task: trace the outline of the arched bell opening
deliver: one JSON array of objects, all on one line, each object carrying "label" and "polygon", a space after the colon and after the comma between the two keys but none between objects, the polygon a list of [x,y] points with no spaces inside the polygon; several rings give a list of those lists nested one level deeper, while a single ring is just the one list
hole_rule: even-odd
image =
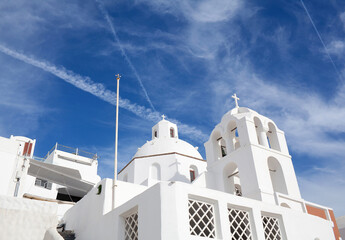
[{"label": "arched bell opening", "polygon": [[268,127],[269,129],[267,133],[267,137],[269,144],[270,148],[280,151],[281,151],[279,144],[278,136],[277,134],[276,127],[272,122],[268,123]]},{"label": "arched bell opening", "polygon": [[266,131],[264,129],[263,125],[261,121],[258,117],[254,117],[254,121],[257,137],[258,144],[264,146],[269,147],[268,140],[267,141]]},{"label": "arched bell opening", "polygon": [[227,155],[225,140],[222,137],[219,131],[215,131],[212,135],[212,143],[214,155],[214,157],[217,161],[218,160]]},{"label": "arched bell opening", "polygon": [[282,168],[278,160],[273,157],[269,157],[268,160],[268,168],[270,176],[273,189],[274,192],[280,192],[278,193],[288,194],[287,189],[286,183],[282,169]]},{"label": "arched bell opening", "polygon": [[242,189],[240,179],[240,174],[237,166],[236,163],[232,162],[228,164],[224,167],[223,173],[224,187],[224,191],[231,194],[239,196],[242,196]]},{"label": "arched bell opening", "polygon": [[233,120],[229,122],[227,126],[227,139],[229,152],[236,150],[241,147],[240,140],[240,136],[236,121]]}]

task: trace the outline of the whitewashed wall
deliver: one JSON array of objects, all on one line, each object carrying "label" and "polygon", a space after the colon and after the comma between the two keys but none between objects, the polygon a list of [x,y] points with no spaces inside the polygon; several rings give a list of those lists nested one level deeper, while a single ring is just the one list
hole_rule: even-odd
[{"label": "whitewashed wall", "polygon": [[[162,182],[155,185],[130,199],[115,209],[102,216],[90,215],[86,211],[86,207],[99,208],[93,200],[86,198],[84,199],[83,207],[75,211],[72,208],[66,216],[67,226],[69,228],[75,230],[77,238],[85,240],[92,239],[111,239],[124,240],[124,218],[133,211],[138,211],[139,225],[139,240],[165,240],[206,239],[201,237],[191,236],[189,228],[188,201],[190,198],[213,204],[215,211],[216,239],[231,239],[227,209],[229,207],[247,210],[250,213],[251,225],[254,240],[265,240],[262,225],[261,214],[265,213],[278,218],[281,225],[283,239],[294,240],[316,239],[325,240],[334,240],[334,235],[332,229],[332,222],[291,209],[285,208],[251,199],[240,197],[209,189],[197,187],[190,184],[175,182]],[[129,192],[132,191],[128,182],[125,187]],[[69,221],[75,223],[70,225]]]},{"label": "whitewashed wall", "polygon": [[57,204],[55,203],[43,202],[34,200],[10,197],[4,196],[0,196],[0,239],[9,240],[39,240],[44,238],[46,231],[50,228],[56,228],[57,222],[57,218],[56,214],[57,208]]},{"label": "whitewashed wall", "polygon": [[61,166],[78,170],[80,172],[82,179],[90,182],[95,183],[99,182],[101,179],[97,174],[98,162],[97,160],[93,160],[82,156],[58,150],[54,150],[50,154],[45,161],[45,162],[50,163]]},{"label": "whitewashed wall", "polygon": [[14,192],[15,183],[14,181],[14,177],[15,171],[17,167],[17,160],[18,162],[17,154],[19,150],[19,142],[16,142],[11,140],[7,138],[0,137],[0,165],[1,163],[0,172],[0,194],[3,195],[8,195],[13,196]]},{"label": "whitewashed wall", "polygon": [[[197,170],[196,177],[205,171],[206,171],[206,165],[207,165],[205,161],[197,160],[186,156],[182,156],[178,154],[172,154],[168,155],[149,157],[145,157],[136,159],[125,169],[121,173],[118,178],[124,181],[124,177],[127,175],[128,182],[130,182],[147,186],[151,186],[155,184],[160,180],[167,181],[179,181],[189,183],[190,181],[190,166],[194,166]],[[158,179],[152,176],[152,169],[153,165],[160,167]]]}]

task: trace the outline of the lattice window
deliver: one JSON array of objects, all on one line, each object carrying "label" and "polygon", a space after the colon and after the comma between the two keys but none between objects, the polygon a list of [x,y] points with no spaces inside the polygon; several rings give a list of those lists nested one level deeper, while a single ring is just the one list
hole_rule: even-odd
[{"label": "lattice window", "polygon": [[193,200],[189,200],[189,212],[190,234],[193,235],[200,236],[202,237],[215,238],[215,228],[214,209],[213,205],[206,203],[198,201]]},{"label": "lattice window", "polygon": [[273,217],[266,216],[262,216],[263,228],[264,228],[265,238],[267,240],[282,240],[282,238],[279,223],[278,219]]},{"label": "lattice window", "polygon": [[138,213],[136,212],[125,218],[125,240],[138,240]]},{"label": "lattice window", "polygon": [[233,209],[228,208],[228,212],[230,225],[230,230],[232,238],[230,239],[235,240],[250,240],[252,239],[252,235],[250,225],[249,213],[245,211]]}]

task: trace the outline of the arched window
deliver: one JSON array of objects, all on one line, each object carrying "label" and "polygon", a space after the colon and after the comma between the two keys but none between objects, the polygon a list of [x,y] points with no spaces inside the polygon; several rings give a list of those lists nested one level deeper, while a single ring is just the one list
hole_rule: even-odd
[{"label": "arched window", "polygon": [[192,165],[191,165],[189,169],[190,175],[190,181],[193,182],[198,175],[198,170],[196,166]]},{"label": "arched window", "polygon": [[284,194],[288,194],[287,189],[287,188],[283,172],[280,164],[278,160],[272,157],[269,157],[268,160],[268,169],[270,174],[272,185],[274,192],[279,192]]},{"label": "arched window", "polygon": [[156,129],[154,132],[154,137],[156,137],[157,139],[158,134]]},{"label": "arched window", "polygon": [[274,124],[270,122],[268,125],[269,129],[267,133],[267,140],[268,138],[270,148],[280,151],[281,151],[279,144],[278,136],[277,133],[276,128]]},{"label": "arched window", "polygon": [[151,167],[151,174],[150,172],[151,179],[161,180],[161,172],[160,165],[158,163],[154,163]]},{"label": "arched window", "polygon": [[242,196],[242,190],[241,186],[240,179],[239,171],[237,166],[233,161],[225,166],[223,173],[224,185],[224,191],[238,196]]},{"label": "arched window", "polygon": [[170,128],[170,137],[173,138],[175,137],[174,128]]}]

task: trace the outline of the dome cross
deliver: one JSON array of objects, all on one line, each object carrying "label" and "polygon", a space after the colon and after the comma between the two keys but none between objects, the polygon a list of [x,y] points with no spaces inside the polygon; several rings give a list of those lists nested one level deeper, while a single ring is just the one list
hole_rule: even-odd
[{"label": "dome cross", "polygon": [[166,115],[165,117],[164,113],[162,116],[161,114],[162,119],[165,120]]}]

